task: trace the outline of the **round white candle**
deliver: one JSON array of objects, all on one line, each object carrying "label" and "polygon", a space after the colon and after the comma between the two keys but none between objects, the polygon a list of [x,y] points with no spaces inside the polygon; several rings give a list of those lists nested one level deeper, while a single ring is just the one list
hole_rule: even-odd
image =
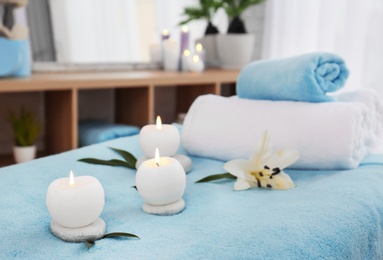
[{"label": "round white candle", "polygon": [[144,126],[141,130],[139,136],[139,141],[142,152],[143,151],[144,155],[150,158],[154,158],[155,154],[155,149],[158,148],[163,156],[173,156],[177,151],[179,147],[180,143],[180,137],[178,129],[175,126],[167,124],[162,124],[159,116],[157,116],[157,120],[156,125],[153,124]]},{"label": "round white candle", "polygon": [[48,210],[54,221],[63,227],[72,228],[77,228],[86,226],[97,220],[103,209],[105,200],[103,188],[98,180],[91,176],[85,176],[73,177],[73,172],[71,172],[71,176],[68,178],[62,178],[54,180],[50,185],[47,192],[46,201]]},{"label": "round white candle", "polygon": [[198,55],[194,55],[192,59],[192,63],[191,61],[188,68],[190,71],[198,72],[202,72],[203,71],[205,66],[204,67],[204,62],[202,61]]},{"label": "round white candle", "polygon": [[136,186],[139,193],[143,200],[147,203],[155,206],[168,205],[181,199],[186,187],[186,175],[184,170],[180,163],[176,159],[169,157],[160,157],[157,154],[156,158],[143,162],[137,171],[136,176]]}]

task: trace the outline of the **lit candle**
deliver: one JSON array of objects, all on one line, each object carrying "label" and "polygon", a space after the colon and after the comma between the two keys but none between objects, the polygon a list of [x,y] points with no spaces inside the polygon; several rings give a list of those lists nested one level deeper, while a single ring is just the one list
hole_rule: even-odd
[{"label": "lit candle", "polygon": [[155,126],[154,124],[144,126],[141,130],[139,136],[139,140],[140,146],[145,156],[151,158],[155,158],[155,149],[159,148],[161,152],[164,156],[173,156],[177,151],[179,147],[180,143],[180,137],[178,129],[174,126],[169,124],[162,124],[161,119],[158,115],[157,117]]},{"label": "lit candle", "polygon": [[162,46],[163,50],[163,55],[164,69],[170,71],[177,71],[178,69],[179,56],[178,49],[179,47],[177,43],[174,39],[170,38],[162,42],[164,43],[163,44]]},{"label": "lit candle", "polygon": [[187,25],[183,25],[181,30],[180,45],[179,65],[179,69],[182,71],[184,70],[182,61],[182,57],[184,53],[185,50],[189,49],[189,29]]},{"label": "lit candle", "polygon": [[189,63],[191,62],[191,54],[190,50],[186,49],[183,53],[182,58],[182,70],[184,71],[188,71],[189,67]]},{"label": "lit candle", "polygon": [[104,195],[104,191],[99,181],[95,178],[91,176],[84,176],[74,177],[71,170],[69,178],[62,178],[54,180],[50,185],[47,192],[46,201],[47,207],[50,214],[55,222],[60,225],[67,228],[77,228],[86,226],[97,220],[103,209],[105,200]]},{"label": "lit candle", "polygon": [[205,61],[205,50],[204,50],[202,45],[201,43],[197,43],[195,48],[196,50],[196,56],[197,54],[204,63]]},{"label": "lit candle", "polygon": [[186,175],[184,170],[180,163],[176,159],[169,157],[160,157],[159,152],[157,147],[155,158],[143,162],[136,172],[136,186],[139,193],[143,200],[150,205],[159,206],[167,205],[175,202],[181,199],[186,187]]},{"label": "lit candle", "polygon": [[161,34],[161,38],[162,42],[164,40],[166,40],[170,38],[170,34],[168,30],[167,29],[163,29]]},{"label": "lit candle", "polygon": [[204,63],[200,58],[198,55],[193,55],[192,62],[190,62],[189,66],[189,70],[191,71],[198,72],[202,72],[204,69]]}]

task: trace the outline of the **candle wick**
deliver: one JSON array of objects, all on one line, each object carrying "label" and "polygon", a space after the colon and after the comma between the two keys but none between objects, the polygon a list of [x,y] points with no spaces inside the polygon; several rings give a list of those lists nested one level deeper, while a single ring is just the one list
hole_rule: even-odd
[{"label": "candle wick", "polygon": [[159,167],[159,163],[156,163],[158,167]]}]

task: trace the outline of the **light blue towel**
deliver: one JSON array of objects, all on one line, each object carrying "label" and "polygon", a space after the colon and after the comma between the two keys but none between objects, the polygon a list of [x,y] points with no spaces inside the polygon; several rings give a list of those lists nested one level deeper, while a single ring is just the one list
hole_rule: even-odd
[{"label": "light blue towel", "polygon": [[84,146],[98,143],[118,138],[123,137],[130,136],[138,134],[140,130],[138,127],[134,126],[119,124],[114,124],[101,121],[97,120],[83,120],[85,121],[80,121],[79,126],[79,146]]},{"label": "light blue towel", "polygon": [[237,81],[237,95],[242,98],[270,100],[283,100],[313,102],[318,102],[333,101],[334,99],[326,95],[326,93],[335,91],[339,89],[344,85],[349,74],[349,72],[343,59],[337,55],[329,53],[317,52],[283,59],[267,60],[258,61],[251,63],[243,68]]},{"label": "light blue towel", "polygon": [[[141,208],[143,202],[136,190],[131,188],[135,183],[135,171],[126,168],[92,165],[76,161],[81,158],[90,157],[110,159],[119,157],[108,146],[130,151],[138,158],[142,154],[138,145],[138,136],[110,141],[13,166],[0,169],[0,259],[205,259],[383,259],[383,156],[371,158],[359,168],[346,171],[314,171],[286,170],[298,187],[285,191],[258,189],[237,192],[233,191],[234,180],[197,184],[193,183],[207,175],[224,172],[221,161],[193,157],[193,169],[187,176],[187,182],[184,198],[187,206],[182,213],[172,216],[155,216],[144,213]],[[123,231],[139,235],[141,240],[109,239],[99,240],[88,252],[84,243],[67,243],[53,236],[49,230],[50,217],[45,202],[48,186],[55,179],[68,176],[70,169],[77,175],[91,175],[99,180],[105,191],[105,206],[101,216],[107,224],[107,232]]]}]

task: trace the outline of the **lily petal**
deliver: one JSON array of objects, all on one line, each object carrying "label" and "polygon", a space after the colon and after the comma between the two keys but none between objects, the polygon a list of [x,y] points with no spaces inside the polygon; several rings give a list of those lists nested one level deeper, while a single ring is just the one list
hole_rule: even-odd
[{"label": "lily petal", "polygon": [[252,169],[252,165],[250,161],[242,159],[237,159],[239,160],[233,160],[228,162],[223,165],[224,169],[228,171],[231,174],[241,179],[249,180],[250,181],[254,180],[254,178],[250,173],[250,172]]},{"label": "lily petal", "polygon": [[292,188],[293,188],[296,186],[294,182],[291,180],[290,176],[283,172],[282,172],[275,176],[274,175],[273,182],[274,182],[273,189],[286,190]]},{"label": "lily petal", "polygon": [[249,182],[243,179],[238,178],[234,186],[234,190],[246,190],[250,188],[251,186]]},{"label": "lily petal", "polygon": [[268,133],[268,131],[265,131],[262,142],[258,143],[253,153],[250,158],[250,160],[257,169],[264,166],[263,163],[271,154],[272,152],[272,143]]},{"label": "lily petal", "polygon": [[298,160],[300,156],[298,151],[294,150],[290,150],[286,149],[287,150],[280,150],[275,152],[266,160],[265,164],[269,166],[271,168],[279,167],[281,170],[289,166],[294,163]]}]

